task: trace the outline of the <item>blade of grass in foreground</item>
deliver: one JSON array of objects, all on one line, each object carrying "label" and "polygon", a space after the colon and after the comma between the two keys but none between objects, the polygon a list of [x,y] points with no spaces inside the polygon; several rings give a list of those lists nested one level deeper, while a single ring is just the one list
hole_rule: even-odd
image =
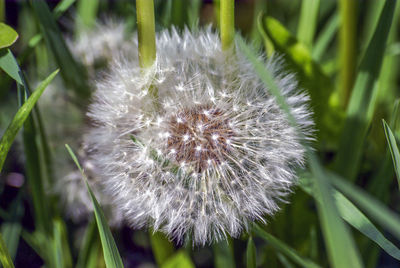
[{"label": "blade of grass in foreground", "polygon": [[[349,230],[340,217],[334,202],[329,182],[326,179],[326,175],[322,167],[319,163],[314,153],[305,145],[312,172],[314,174],[316,194],[321,197],[321,202],[317,203],[318,212],[320,217],[321,225],[331,262],[333,267],[352,267],[354,268],[363,267],[359,254]],[[258,60],[256,56],[246,44],[240,36],[238,36],[238,45],[244,54],[252,63],[261,80],[266,86],[275,98],[279,106],[286,114],[290,123],[293,127],[297,128],[297,124],[284,97],[282,95],[272,75],[266,67]],[[299,135],[303,132],[298,131]]]},{"label": "blade of grass in foreground", "polygon": [[397,146],[396,139],[393,133],[387,123],[383,119],[383,125],[386,137],[392,158],[395,171],[398,182],[400,189],[400,154],[399,150]]},{"label": "blade of grass in foreground", "polygon": [[104,257],[107,268],[115,267],[119,267],[123,268],[124,266],[117,247],[110,230],[101,208],[89,185],[85,174],[79,163],[77,158],[70,147],[67,145],[65,145],[71,157],[80,171],[85,182],[89,193],[93,203],[95,216],[103,250]]},{"label": "blade of grass in foreground", "polygon": [[6,157],[9,150],[14,140],[17,133],[22,126],[24,122],[27,118],[30,112],[41,95],[50,82],[51,82],[58,72],[58,70],[56,70],[45,79],[37,88],[29,98],[22,106],[18,111],[14,117],[12,121],[6,130],[0,141],[0,170],[1,172]]},{"label": "blade of grass in foreground", "polygon": [[[400,250],[392,243],[384,237],[384,236],[372,223],[355,205],[338,191],[334,190],[333,193],[335,198],[335,202],[338,208],[339,212],[341,216],[344,220],[377,244],[390,255],[395,258],[400,260]],[[305,174],[301,176],[300,183],[300,187],[306,192],[317,199],[318,202],[320,202],[319,197],[315,195],[312,186],[313,182],[311,178],[307,178],[310,174]]]},{"label": "blade of grass in foreground", "polygon": [[15,30],[9,26],[5,24],[0,22],[0,48],[3,48],[11,46],[18,38],[18,36],[17,32],[13,31]]},{"label": "blade of grass in foreground", "polygon": [[359,208],[365,212],[369,217],[377,222],[384,228],[388,231],[392,233],[396,238],[400,240],[400,216],[389,209],[383,204],[367,193],[356,186],[343,179],[339,176],[333,173],[328,173],[328,174],[333,185],[336,188],[348,198]]},{"label": "blade of grass in foreground", "polygon": [[10,256],[7,248],[6,247],[2,237],[0,233],[0,260],[2,264],[5,268],[13,268],[14,266]]},{"label": "blade of grass in foreground", "polygon": [[379,76],[389,31],[391,26],[396,3],[398,1],[392,0],[387,0],[381,13],[380,18],[362,61],[359,70],[348,107],[346,121],[343,129],[338,151],[335,162],[335,168],[338,173],[351,181],[355,180],[359,167],[366,134],[372,118],[374,110],[377,91],[377,83]]},{"label": "blade of grass in foreground", "polygon": [[253,230],[256,235],[261,238],[268,242],[271,246],[289,258],[294,262],[303,267],[312,268],[316,268],[321,267],[310,260],[299,255],[295,250],[291,248],[283,242],[273,236],[267,232],[257,225],[254,225],[254,226]]}]

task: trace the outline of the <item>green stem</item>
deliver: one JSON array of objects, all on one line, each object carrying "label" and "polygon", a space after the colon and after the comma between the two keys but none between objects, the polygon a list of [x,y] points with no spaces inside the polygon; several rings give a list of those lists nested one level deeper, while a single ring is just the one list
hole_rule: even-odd
[{"label": "green stem", "polygon": [[138,28],[139,54],[139,63],[142,68],[147,68],[152,66],[156,58],[155,30],[154,7],[154,0],[136,0],[137,24]]},{"label": "green stem", "polygon": [[356,64],[357,60],[356,53],[356,39],[355,41],[356,33],[356,15],[357,1],[349,0],[340,0],[339,3],[341,22],[339,37],[340,39],[339,52],[340,68],[339,93],[340,101],[344,108],[347,107],[353,85],[356,72]]},{"label": "green stem", "polygon": [[221,38],[222,48],[223,50],[227,50],[232,46],[234,38],[235,31],[234,26],[234,0],[220,0],[220,24]]}]

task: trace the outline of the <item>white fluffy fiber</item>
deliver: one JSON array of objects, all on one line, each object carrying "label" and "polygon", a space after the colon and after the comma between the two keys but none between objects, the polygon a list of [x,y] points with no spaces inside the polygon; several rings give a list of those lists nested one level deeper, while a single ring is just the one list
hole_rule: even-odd
[{"label": "white fluffy fiber", "polygon": [[[304,162],[304,152],[299,135],[289,123],[285,115],[246,59],[238,49],[234,52],[222,52],[218,35],[209,28],[195,33],[184,30],[181,35],[174,29],[157,34],[157,59],[155,65],[143,73],[136,58],[128,57],[123,53],[131,55],[131,51],[123,52],[110,66],[105,78],[96,83],[96,90],[88,114],[94,125],[86,136],[85,145],[100,181],[126,219],[135,229],[147,226],[163,232],[179,243],[189,237],[194,244],[202,245],[225,238],[227,234],[236,238],[254,220],[264,221],[266,215],[272,215],[279,209],[278,204],[289,192],[296,179],[294,168]],[[313,124],[307,104],[309,98],[300,92],[294,76],[282,71],[280,61],[268,59],[265,64],[273,74],[304,136],[309,136]],[[157,98],[148,92],[150,88],[159,90]],[[137,41],[133,41],[130,49],[136,50]]]}]

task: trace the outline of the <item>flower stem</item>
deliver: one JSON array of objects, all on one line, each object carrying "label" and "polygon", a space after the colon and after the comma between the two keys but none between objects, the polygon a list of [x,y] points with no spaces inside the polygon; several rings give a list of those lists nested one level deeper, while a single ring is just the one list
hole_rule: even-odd
[{"label": "flower stem", "polygon": [[154,6],[154,0],[136,0],[136,6],[137,18],[139,49],[139,63],[142,68],[147,68],[153,65],[156,57],[155,31]]},{"label": "flower stem", "polygon": [[339,77],[339,95],[341,103],[344,108],[347,106],[351,93],[354,82],[354,78],[356,73],[356,65],[357,61],[356,56],[356,43],[355,36],[357,36],[356,30],[357,14],[356,10],[357,6],[357,1],[339,0],[339,6],[341,19],[341,23],[339,35],[339,51],[340,69],[341,71]]},{"label": "flower stem", "polygon": [[221,38],[222,48],[223,50],[227,50],[232,46],[234,38],[235,31],[234,26],[234,0],[220,0],[220,24]]}]

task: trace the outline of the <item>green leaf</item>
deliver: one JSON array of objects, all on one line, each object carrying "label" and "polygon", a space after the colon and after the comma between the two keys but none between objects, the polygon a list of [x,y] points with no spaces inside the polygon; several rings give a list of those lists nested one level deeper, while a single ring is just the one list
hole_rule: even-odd
[{"label": "green leaf", "polygon": [[21,85],[23,85],[19,67],[17,62],[11,51],[8,49],[1,49],[0,52],[0,68],[4,71],[12,78],[18,83]]},{"label": "green leaf", "polygon": [[1,233],[0,235],[0,262],[2,263],[3,267],[8,268],[13,268],[14,266],[11,258],[4,242]]},{"label": "green leaf", "polygon": [[320,0],[303,0],[301,6],[301,10],[299,22],[297,32],[297,39],[311,49],[312,45],[318,21],[318,13],[320,4]]},{"label": "green leaf", "polygon": [[53,236],[52,245],[50,248],[52,251],[52,258],[56,264],[55,267],[66,267],[64,268],[72,267],[72,259],[68,243],[65,223],[60,219],[54,219],[53,222]]},{"label": "green leaf", "polygon": [[0,49],[3,48],[5,48],[11,46],[18,38],[18,34],[9,26],[5,24],[0,22]]},{"label": "green leaf", "polygon": [[252,237],[250,236],[248,240],[246,252],[246,260],[247,268],[256,268],[256,263],[257,265],[256,258],[256,248]]},{"label": "green leaf", "polygon": [[0,141],[0,170],[1,172],[6,157],[9,150],[14,140],[16,135],[28,116],[33,107],[47,86],[51,82],[58,72],[58,70],[56,70],[45,79],[37,88],[29,98],[22,106],[18,111],[10,124],[3,135]]},{"label": "green leaf", "polygon": [[366,192],[362,190],[358,187],[341,178],[341,177],[333,173],[329,172],[328,174],[333,185],[343,194],[348,198],[360,209],[365,212],[368,216],[379,224],[388,231],[390,232],[400,240],[400,216],[393,212],[380,202]]},{"label": "green leaf", "polygon": [[286,256],[294,262],[303,267],[312,268],[314,268],[321,267],[310,260],[299,255],[295,250],[291,248],[283,242],[265,231],[260,227],[258,225],[254,225],[254,226],[253,230],[256,235],[261,238],[268,242],[269,244],[270,245],[278,251]]},{"label": "green leaf", "polygon": [[101,242],[103,248],[103,252],[106,265],[109,268],[119,267],[123,268],[124,266],[117,247],[110,230],[108,226],[107,221],[98,202],[91,189],[87,181],[86,175],[81,167],[77,158],[70,147],[67,145],[65,145],[71,157],[80,171],[85,182],[93,204],[94,208],[94,212],[96,220]]},{"label": "green leaf", "polygon": [[195,266],[191,260],[188,254],[183,250],[179,250],[162,265],[159,267],[164,268],[178,268],[182,267],[187,268],[195,268]]},{"label": "green leaf", "polygon": [[339,147],[335,162],[335,168],[338,173],[349,180],[354,181],[359,168],[366,135],[373,116],[375,106],[375,102],[377,94],[377,82],[379,77],[380,71],[389,31],[391,26],[396,3],[398,1],[392,0],[386,1],[373,35],[365,54],[361,62],[347,111],[346,121],[343,129]]},{"label": "green leaf", "polygon": [[40,26],[41,32],[46,42],[47,46],[52,52],[57,63],[60,68],[62,77],[66,85],[75,91],[77,95],[86,99],[90,94],[90,90],[85,77],[85,71],[81,66],[77,64],[67,46],[55,20],[53,15],[50,11],[45,1],[41,0],[33,0],[31,3],[32,7]]},{"label": "green leaf", "polygon": [[385,133],[388,144],[392,158],[395,171],[398,182],[399,187],[400,189],[400,154],[399,150],[397,146],[396,139],[393,133],[388,125],[385,121],[386,120],[382,120]]}]

